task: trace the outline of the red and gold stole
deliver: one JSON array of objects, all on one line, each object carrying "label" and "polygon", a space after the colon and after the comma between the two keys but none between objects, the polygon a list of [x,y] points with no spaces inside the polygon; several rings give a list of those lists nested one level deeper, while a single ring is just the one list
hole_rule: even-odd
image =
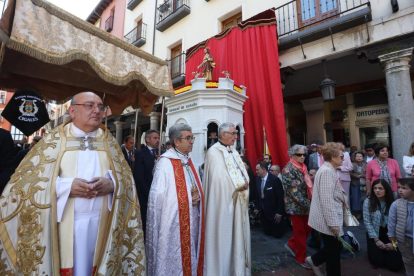
[{"label": "red and gold stole", "polygon": [[[190,209],[185,177],[184,170],[180,159],[170,159],[172,163],[175,177],[180,223],[180,229],[181,249],[183,273],[184,276],[192,276],[191,255],[191,242],[190,219]],[[204,208],[204,198],[200,182],[192,162],[193,161],[189,160],[190,166],[197,183],[198,188],[201,196],[201,207],[202,213],[201,220],[201,239],[199,249],[199,259],[197,271],[197,275],[203,275],[204,261],[204,243],[205,231]]]}]

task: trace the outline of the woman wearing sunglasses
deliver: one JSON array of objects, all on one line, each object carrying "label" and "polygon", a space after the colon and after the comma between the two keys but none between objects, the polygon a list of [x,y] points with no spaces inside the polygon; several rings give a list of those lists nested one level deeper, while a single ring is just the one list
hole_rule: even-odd
[{"label": "woman wearing sunglasses", "polygon": [[308,225],[308,219],[310,206],[311,192],[313,184],[306,167],[304,163],[307,151],[306,147],[302,145],[294,145],[288,152],[290,160],[282,171],[282,183],[285,191],[285,195],[284,199],[285,203],[285,210],[291,217],[293,232],[293,237],[289,239],[285,246],[285,247],[295,258],[298,263],[303,267],[307,269],[311,269],[305,262],[307,246],[306,245],[306,240],[312,230]]},{"label": "woman wearing sunglasses", "polygon": [[328,142],[322,148],[322,153],[325,161],[316,174],[309,219],[309,226],[320,232],[324,245],[324,247],[312,256],[306,258],[306,262],[313,270],[317,276],[323,275],[319,268],[321,264],[326,263],[326,272],[327,276],[341,276],[340,257],[340,253],[342,246],[337,237],[344,235],[343,228],[343,207],[347,201],[347,195],[342,187],[341,182],[337,174],[337,169],[342,166],[344,159],[344,146],[339,143]]}]

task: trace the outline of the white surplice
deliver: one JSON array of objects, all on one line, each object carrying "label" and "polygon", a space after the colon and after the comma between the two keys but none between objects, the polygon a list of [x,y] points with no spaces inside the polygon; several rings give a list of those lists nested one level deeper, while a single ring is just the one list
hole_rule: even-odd
[{"label": "white surplice", "polygon": [[[90,199],[82,198],[75,198],[74,205],[74,229],[73,266],[74,276],[78,276],[91,275],[93,265],[95,249],[99,226],[100,215],[103,201],[103,196],[99,196]],[[96,177],[100,177],[102,174],[99,162],[98,153],[92,150],[86,149],[85,151],[79,150],[77,165],[77,178],[81,178],[89,181]],[[56,182],[57,206],[57,221],[61,222],[64,209],[70,193],[71,188],[74,178],[58,178]],[[95,137],[96,131],[88,133],[86,133],[72,124],[73,130],[76,137]],[[115,182],[111,170],[105,173],[105,177],[112,180],[115,186]],[[111,210],[113,194],[108,194],[108,209]],[[84,145],[88,146],[87,140]]]},{"label": "white surplice", "polygon": [[218,142],[209,149],[205,159],[203,185],[206,215],[205,216],[205,265],[206,271],[205,275],[210,276],[244,276],[251,275],[251,257],[250,228],[248,212],[248,202],[249,194],[248,190],[241,192],[235,191],[244,186],[246,180],[249,181],[248,175],[243,163],[237,151],[233,150],[229,147],[224,146]]},{"label": "white surplice", "polygon": [[[180,159],[182,163],[188,163],[189,157],[175,151],[172,147],[164,153],[158,161],[154,171],[154,175],[149,196],[147,216],[146,241],[147,265],[147,270],[148,276],[163,275],[183,275],[181,251],[180,226],[178,203],[174,171],[170,159]],[[191,181],[187,170],[183,166],[190,209],[191,252],[191,267],[192,275],[197,275],[197,271],[199,255],[201,228],[201,222],[200,215],[202,207],[200,203],[194,207],[192,204],[191,187]],[[196,181],[195,176],[190,168],[190,173],[193,181]]]}]

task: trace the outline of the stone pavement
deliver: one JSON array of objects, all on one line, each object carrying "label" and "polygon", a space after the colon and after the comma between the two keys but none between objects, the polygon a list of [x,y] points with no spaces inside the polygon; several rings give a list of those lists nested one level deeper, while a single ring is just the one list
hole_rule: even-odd
[{"label": "stone pavement", "polygon": [[[293,257],[283,246],[292,235],[292,231],[288,230],[280,240],[269,236],[264,235],[261,228],[251,228],[252,272],[254,276],[267,276],[274,275],[287,276],[314,275],[312,271],[304,269],[296,263]],[[378,268],[374,269],[368,261],[366,247],[366,232],[362,220],[360,220],[360,226],[356,227],[345,227],[344,231],[351,230],[360,243],[361,249],[355,255],[355,259],[350,252],[341,252],[341,268],[343,276],[380,276],[405,275],[404,270],[398,273],[394,273],[387,270]],[[313,254],[318,250],[308,247],[308,256]]]}]

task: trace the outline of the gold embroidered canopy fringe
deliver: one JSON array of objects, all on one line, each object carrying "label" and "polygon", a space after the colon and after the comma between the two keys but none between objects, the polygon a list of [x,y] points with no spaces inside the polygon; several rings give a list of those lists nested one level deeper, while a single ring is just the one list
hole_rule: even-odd
[{"label": "gold embroidered canopy fringe", "polygon": [[167,62],[151,55],[130,44],[123,41],[45,1],[39,0],[10,0],[0,23],[0,88],[7,89],[30,89],[42,94],[45,99],[54,100],[58,103],[63,103],[79,92],[91,91],[101,96],[106,95],[104,102],[109,105],[113,114],[118,116],[128,105],[136,108],[140,107],[144,114],[149,113],[159,96],[174,96]]}]

